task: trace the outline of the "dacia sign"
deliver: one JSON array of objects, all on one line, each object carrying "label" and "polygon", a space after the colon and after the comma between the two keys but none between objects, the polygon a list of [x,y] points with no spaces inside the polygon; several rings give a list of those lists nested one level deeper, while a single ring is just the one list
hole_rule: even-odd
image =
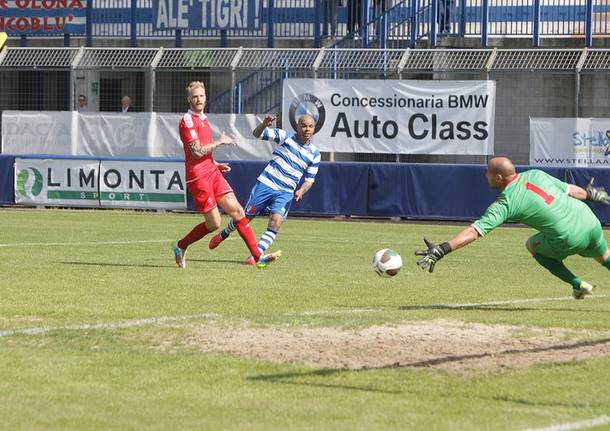
[{"label": "dacia sign", "polygon": [[99,160],[47,159],[15,158],[15,202],[20,204],[43,205],[57,205],[95,207],[186,209],[184,173],[184,163],[168,162],[155,162]]}]

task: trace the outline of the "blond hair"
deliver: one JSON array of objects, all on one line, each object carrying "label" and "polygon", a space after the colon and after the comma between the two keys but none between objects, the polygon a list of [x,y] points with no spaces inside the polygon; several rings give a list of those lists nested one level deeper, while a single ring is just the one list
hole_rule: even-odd
[{"label": "blond hair", "polygon": [[191,95],[191,91],[196,88],[202,88],[204,91],[205,93],[205,86],[202,82],[198,81],[191,81],[186,88],[187,96],[189,96]]}]

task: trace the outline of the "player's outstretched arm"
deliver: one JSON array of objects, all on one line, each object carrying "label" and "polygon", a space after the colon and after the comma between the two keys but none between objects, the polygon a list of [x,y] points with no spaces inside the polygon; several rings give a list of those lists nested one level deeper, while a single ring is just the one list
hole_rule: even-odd
[{"label": "player's outstretched arm", "polygon": [[262,134],[264,129],[270,126],[276,118],[277,117],[268,115],[263,120],[253,131],[253,135],[257,138],[261,138],[260,137]]},{"label": "player's outstretched arm", "polygon": [[434,244],[426,238],[423,239],[428,248],[423,250],[419,250],[415,252],[415,255],[422,256],[416,263],[423,269],[427,269],[430,273],[434,271],[434,268],[437,262],[449,253],[463,247],[479,238],[479,232],[474,227],[470,226],[463,230],[449,241],[438,245]]},{"label": "player's outstretched arm", "polygon": [[601,203],[606,205],[610,205],[610,198],[604,187],[593,187],[594,177],[591,177],[589,182],[586,188],[586,200],[593,202]]}]

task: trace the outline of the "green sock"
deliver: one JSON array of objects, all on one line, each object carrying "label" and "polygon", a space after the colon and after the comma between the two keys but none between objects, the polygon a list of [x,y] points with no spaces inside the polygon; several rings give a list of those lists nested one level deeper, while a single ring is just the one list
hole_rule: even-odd
[{"label": "green sock", "polygon": [[554,275],[563,281],[570,284],[574,288],[580,288],[581,280],[570,271],[562,262],[536,253],[533,257],[537,262],[548,270]]}]

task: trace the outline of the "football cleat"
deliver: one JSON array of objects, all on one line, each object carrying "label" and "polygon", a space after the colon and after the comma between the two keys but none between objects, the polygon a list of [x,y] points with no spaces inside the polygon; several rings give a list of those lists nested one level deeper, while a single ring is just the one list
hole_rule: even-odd
[{"label": "football cleat", "polygon": [[246,265],[252,266],[256,265],[256,262],[253,256],[250,256],[243,262],[245,266]]},{"label": "football cleat", "polygon": [[185,257],[186,250],[179,247],[177,243],[178,242],[176,242],[172,245],[175,258],[175,261],[178,267],[183,268],[187,267],[186,266],[186,262]]},{"label": "football cleat", "polygon": [[259,269],[263,269],[267,267],[270,263],[275,261],[276,260],[281,256],[282,252],[281,250],[276,251],[276,252],[264,255],[261,256],[255,266]]},{"label": "football cleat", "polygon": [[224,241],[224,239],[221,235],[220,233],[216,235],[215,235],[210,239],[209,244],[209,249],[214,249],[220,245],[220,243]]},{"label": "football cleat", "polygon": [[573,288],[572,295],[574,299],[579,300],[583,300],[586,295],[590,295],[592,293],[593,287],[592,285],[586,282],[582,281],[579,288]]}]

